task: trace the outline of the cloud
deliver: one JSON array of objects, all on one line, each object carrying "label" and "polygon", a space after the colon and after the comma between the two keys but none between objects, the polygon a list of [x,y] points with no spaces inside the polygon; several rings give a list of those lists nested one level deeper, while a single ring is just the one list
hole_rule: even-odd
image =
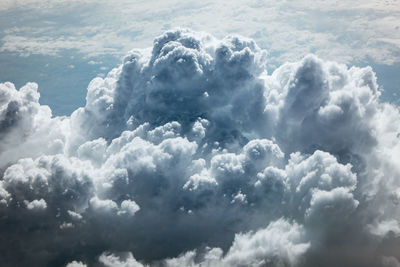
[{"label": "cloud", "polygon": [[[49,55],[60,55],[66,50],[75,50],[87,57],[96,57],[102,55],[122,56],[134,42],[136,47],[148,47],[154,36],[171,27],[183,26],[205,31],[213,29],[212,33],[220,37],[228,33],[237,33],[255,38],[261,46],[269,49],[271,55],[269,61],[272,69],[287,61],[295,61],[312,52],[326,59],[339,61],[344,63],[355,62],[373,62],[390,65],[400,62],[399,52],[398,21],[399,8],[396,1],[377,2],[369,1],[319,1],[287,2],[267,1],[233,1],[228,7],[222,1],[184,2],[173,0],[164,3],[149,1],[136,4],[122,0],[112,3],[105,1],[63,1],[34,0],[16,1],[4,0],[0,5],[0,12],[7,16],[9,12],[15,12],[22,18],[17,24],[5,22],[6,29],[2,38],[1,51],[14,53],[25,56],[32,54]],[[111,14],[113,20],[104,25],[103,19]],[[32,13],[41,20],[32,20]],[[54,19],[53,13],[58,14],[60,19]],[[132,23],[126,24],[127,19]]]},{"label": "cloud", "polygon": [[47,203],[42,199],[38,200],[36,199],[30,202],[28,201],[24,201],[27,207],[27,209],[32,210],[43,210],[47,208]]},{"label": "cloud", "polygon": [[31,83],[18,90],[10,83],[1,84],[0,133],[1,142],[0,163],[0,192],[1,236],[8,242],[0,242],[0,254],[6,265],[62,265],[147,266],[381,266],[393,264],[399,257],[399,199],[400,115],[397,107],[381,102],[375,75],[370,67],[358,68],[325,61],[311,55],[297,62],[284,64],[271,74],[265,72],[266,52],[250,39],[238,36],[230,36],[220,40],[207,33],[176,29],[157,37],[152,48],[133,50],[124,58],[122,64],[109,72],[105,78],[94,78],[88,86],[86,105],[78,109],[69,117],[52,117],[49,107],[40,105],[37,85]]},{"label": "cloud", "polygon": [[72,262],[67,264],[66,266],[69,267],[86,267],[86,265],[81,262],[74,261]]},{"label": "cloud", "polygon": [[68,124],[65,117],[52,118],[50,107],[39,105],[39,94],[37,90],[38,86],[34,83],[28,83],[17,91],[12,83],[8,82],[0,85],[1,104],[0,115],[0,138],[1,142],[0,147],[0,167],[3,168],[9,164],[14,162],[20,158],[29,157],[36,157],[42,154],[57,154],[63,151],[66,139],[65,134],[68,129]]},{"label": "cloud", "polygon": [[[163,266],[173,267],[184,266],[291,266],[297,263],[299,255],[303,254],[308,248],[309,244],[304,242],[304,229],[300,226],[296,224],[292,224],[282,219],[280,219],[269,224],[265,229],[261,229],[255,232],[251,232],[244,234],[237,234],[229,251],[224,256],[221,248],[214,248],[206,247],[204,253],[198,253],[195,251],[189,251],[175,258],[167,259],[159,263]],[[131,253],[123,253],[119,256],[114,254],[104,253],[99,257],[99,261],[106,266],[145,266],[136,260]]]}]

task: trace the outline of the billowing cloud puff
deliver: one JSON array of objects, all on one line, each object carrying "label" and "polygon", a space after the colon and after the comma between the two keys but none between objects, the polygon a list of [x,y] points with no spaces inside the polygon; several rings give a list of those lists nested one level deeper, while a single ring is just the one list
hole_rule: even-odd
[{"label": "billowing cloud puff", "polygon": [[39,104],[39,95],[36,84],[28,84],[17,91],[11,83],[0,84],[0,123],[0,235],[0,256],[5,266],[37,265],[103,266],[396,266],[400,258],[400,214],[398,207],[400,200],[400,116],[398,108],[379,101],[380,91],[372,68],[351,68],[332,62],[326,62],[311,55],[298,62],[284,64],[271,74],[265,72],[266,53],[251,40],[241,37],[229,37],[219,40],[207,34],[178,29],[167,33],[155,39],[153,48],[131,51],[120,66],[112,70],[104,79],[96,78],[89,84],[85,106],[78,109],[69,117],[52,117],[50,109]]},{"label": "billowing cloud puff", "polygon": [[12,83],[8,82],[0,85],[0,167],[4,172],[4,168],[21,158],[28,157],[36,157],[42,154],[52,154],[63,153],[64,146],[66,141],[65,134],[68,130],[68,124],[64,117],[51,118],[51,112],[50,107],[39,105],[39,93],[37,84],[33,83],[28,83],[17,91]]}]

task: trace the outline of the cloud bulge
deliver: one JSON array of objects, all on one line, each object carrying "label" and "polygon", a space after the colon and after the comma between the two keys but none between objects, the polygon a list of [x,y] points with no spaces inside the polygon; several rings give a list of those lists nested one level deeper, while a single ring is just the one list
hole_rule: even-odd
[{"label": "cloud bulge", "polygon": [[109,72],[106,77],[93,79],[88,86],[85,106],[75,110],[70,117],[53,117],[49,107],[39,104],[38,85],[29,83],[17,91],[12,83],[0,84],[0,171],[1,257],[5,265],[92,266],[374,266],[396,266],[400,258],[399,249],[400,152],[400,116],[398,107],[380,101],[380,91],[373,69],[352,67],[325,61],[310,55],[297,62],[285,63],[270,74],[266,73],[267,52],[259,48],[253,40],[238,36],[229,36],[220,40],[207,33],[176,29],[157,37],[152,48],[133,50],[123,59],[123,63]]}]

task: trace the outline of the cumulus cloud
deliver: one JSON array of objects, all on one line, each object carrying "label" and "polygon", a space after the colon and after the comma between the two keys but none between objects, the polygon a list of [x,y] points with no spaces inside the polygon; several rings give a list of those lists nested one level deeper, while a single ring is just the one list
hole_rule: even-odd
[{"label": "cumulus cloud", "polygon": [[30,157],[36,158],[42,154],[52,154],[63,153],[64,145],[66,141],[65,133],[68,132],[68,124],[65,118],[60,117],[52,118],[50,107],[39,105],[39,98],[38,85],[34,83],[29,83],[17,90],[12,83],[7,82],[0,84],[0,107],[0,168],[4,170],[5,167],[21,158]]},{"label": "cumulus cloud", "polygon": [[[305,242],[304,229],[300,226],[296,224],[292,224],[282,219],[270,223],[265,229],[261,229],[255,232],[251,232],[244,234],[237,234],[228,252],[224,256],[222,249],[206,247],[202,253],[191,251],[185,253],[175,258],[170,258],[159,262],[160,265],[169,267],[188,266],[291,266],[295,264],[299,261],[299,255],[302,255],[308,248],[309,244]],[[99,261],[106,266],[146,266],[136,260],[130,252],[117,255],[110,253],[104,253],[99,257]]]},{"label": "cumulus cloud", "polygon": [[105,78],[96,78],[89,84],[85,106],[78,109],[69,117],[52,117],[50,108],[39,104],[37,85],[31,83],[18,90],[10,83],[0,84],[0,131],[0,195],[1,233],[0,254],[5,265],[55,265],[81,266],[99,264],[103,266],[378,266],[391,266],[398,263],[400,243],[399,235],[400,149],[400,116],[398,108],[379,100],[380,91],[372,68],[349,67],[332,62],[325,62],[311,54],[298,62],[284,64],[269,75],[265,72],[266,54],[254,41],[243,37],[233,36],[219,40],[208,34],[178,28],[155,38],[153,48],[132,51],[125,57],[122,64],[109,72]]}]

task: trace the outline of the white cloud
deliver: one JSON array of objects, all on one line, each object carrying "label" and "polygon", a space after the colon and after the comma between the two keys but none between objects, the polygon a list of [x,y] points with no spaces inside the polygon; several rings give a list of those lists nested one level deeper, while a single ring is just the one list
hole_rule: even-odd
[{"label": "white cloud", "polygon": [[[89,84],[85,106],[78,109],[69,117],[52,117],[50,108],[40,105],[36,84],[29,84],[18,90],[10,83],[0,84],[0,142],[0,197],[1,233],[16,248],[16,252],[7,250],[8,244],[0,244],[0,251],[7,251],[3,258],[11,265],[24,264],[44,265],[51,261],[81,261],[89,265],[99,262],[107,266],[178,265],[233,266],[329,266],[333,265],[354,266],[354,262],[375,267],[399,244],[395,235],[392,245],[385,243],[392,233],[397,233],[400,216],[398,209],[400,138],[400,114],[398,108],[379,101],[380,92],[372,68],[349,67],[310,56],[297,62],[284,64],[270,75],[265,72],[266,53],[250,39],[232,36],[220,40],[208,34],[176,29],[156,38],[152,49],[133,50],[125,57],[122,65],[110,71],[105,78],[96,78]],[[362,251],[365,241],[372,252],[353,259],[337,248],[342,246],[352,251]],[[324,257],[330,250],[336,258]],[[23,260],[16,255],[23,252]]]},{"label": "white cloud", "polygon": [[225,256],[223,262],[224,260],[226,266],[262,266],[270,264],[271,265],[294,265],[298,262],[298,257],[306,252],[309,246],[309,245],[304,239],[304,231],[300,225],[293,225],[283,220],[279,220],[274,222],[273,222],[266,228],[253,233],[241,234],[237,235],[231,247]]},{"label": "white cloud", "polygon": [[121,256],[126,259],[121,259],[121,258],[113,254],[109,253],[103,253],[99,258],[99,262],[103,264],[104,266],[109,267],[113,266],[118,267],[141,267],[145,266],[135,260],[131,253],[123,253],[126,254]]},{"label": "white cloud", "polygon": [[[171,258],[164,261],[163,266],[173,267],[186,266],[249,266],[293,266],[298,262],[299,258],[308,248],[309,244],[304,241],[304,229],[300,226],[296,224],[292,224],[282,219],[280,219],[268,225],[265,229],[261,229],[255,232],[251,232],[243,234],[237,234],[229,251],[224,256],[221,248],[206,248],[204,253],[199,254],[194,251],[187,252],[175,258]],[[99,257],[99,261],[108,267],[115,266],[146,266],[136,261],[132,253],[123,253],[124,257],[119,257],[115,255],[104,253]]]},{"label": "white cloud", "polygon": [[3,168],[12,162],[24,157],[36,157],[43,153],[50,154],[62,153],[66,139],[65,135],[68,130],[68,125],[66,119],[61,117],[55,118],[51,118],[51,109],[47,106],[43,106],[39,104],[39,94],[37,90],[38,86],[34,83],[28,83],[20,89],[16,90],[13,84],[9,83],[0,84],[1,96],[0,105],[1,103],[0,114],[0,137],[1,141],[0,148],[0,167]]},{"label": "white cloud", "polygon": [[[69,1],[67,6],[65,1],[29,0],[31,1],[1,1],[0,10],[27,10],[44,17],[44,21],[50,20],[54,25],[45,24],[40,27],[28,27],[24,22],[17,29],[13,23],[3,37],[1,51],[11,51],[23,55],[36,54],[57,55],[64,49],[75,49],[90,57],[107,54],[119,56],[127,52],[133,42],[137,48],[150,46],[153,37],[165,30],[178,26],[190,27],[197,30],[209,31],[211,28],[213,34],[220,37],[233,33],[254,37],[261,46],[268,49],[271,55],[270,60],[271,67],[279,65],[287,61],[296,61],[311,52],[325,59],[347,63],[353,61],[367,61],[371,59],[376,62],[389,65],[400,61],[399,46],[399,5],[394,1],[307,1],[231,1],[229,5],[222,1],[204,1],[200,3],[196,1],[183,2],[174,0],[160,2],[150,1],[135,3],[123,0],[111,3],[107,1]],[[77,20],[69,14],[83,13],[85,17],[79,25],[62,26],[62,32],[58,22],[48,18],[48,14],[56,13],[67,20]],[[96,17],[90,13],[83,10],[96,10]],[[104,23],[104,18],[113,17],[111,22]],[[47,28],[39,33],[37,28]]]},{"label": "white cloud", "polygon": [[86,265],[81,262],[74,261],[72,262],[67,264],[66,267],[85,267],[88,265]]},{"label": "white cloud", "polygon": [[45,210],[47,208],[47,204],[46,203],[43,199],[37,200],[36,199],[30,202],[28,201],[24,201],[26,205],[27,209],[32,210]]}]

